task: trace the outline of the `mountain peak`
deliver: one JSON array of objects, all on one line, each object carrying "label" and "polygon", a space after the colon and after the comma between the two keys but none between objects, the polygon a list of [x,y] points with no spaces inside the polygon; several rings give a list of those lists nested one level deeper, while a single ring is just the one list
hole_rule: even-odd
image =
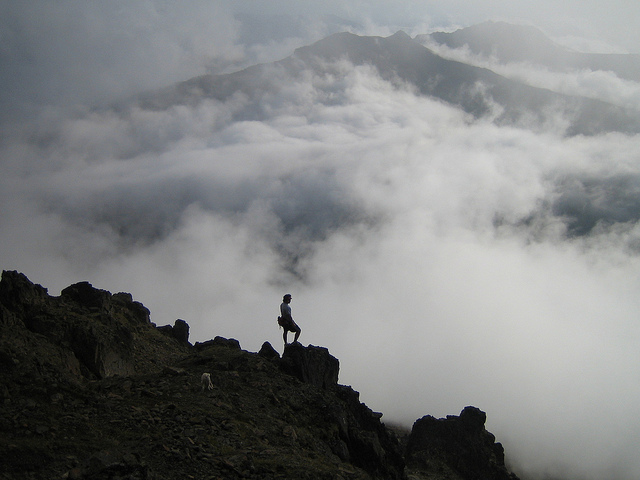
[{"label": "mountain peak", "polygon": [[411,41],[412,40],[410,36],[405,32],[403,30],[399,30],[394,34],[386,38],[397,40],[403,40],[403,41],[407,40]]},{"label": "mountain peak", "polygon": [[451,48],[459,48],[467,46],[473,53],[488,56],[495,55],[503,62],[530,61],[537,61],[548,58],[550,54],[556,55],[569,51],[548,38],[544,33],[535,27],[523,25],[515,25],[500,21],[488,21],[483,23],[464,28],[451,33],[437,32],[430,35],[431,39],[437,43],[446,45]]}]

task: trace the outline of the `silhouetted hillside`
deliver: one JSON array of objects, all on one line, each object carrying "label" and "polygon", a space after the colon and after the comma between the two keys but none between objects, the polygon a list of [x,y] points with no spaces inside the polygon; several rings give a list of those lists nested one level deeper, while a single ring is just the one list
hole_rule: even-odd
[{"label": "silhouetted hillside", "polygon": [[[536,88],[502,76],[486,69],[442,58],[403,32],[399,32],[389,37],[372,37],[343,33],[334,34],[309,46],[297,49],[292,56],[269,65],[256,65],[235,73],[223,75],[206,75],[194,78],[160,91],[144,95],[140,98],[143,108],[163,109],[178,104],[196,104],[206,98],[227,101],[235,95],[244,95],[252,106],[242,111],[246,119],[262,119],[260,98],[276,93],[308,72],[325,77],[339,79],[340,73],[334,66],[345,59],[357,66],[367,65],[375,67],[381,77],[398,86],[411,85],[421,94],[455,105],[476,118],[487,117],[500,124],[539,128],[560,114],[572,121],[567,130],[567,135],[584,134],[588,135],[611,131],[634,133],[640,131],[640,114],[599,100],[561,94],[546,89]],[[492,39],[480,42],[479,50],[484,50],[486,42],[493,46]],[[543,40],[538,39],[540,45],[533,49],[542,48]],[[467,41],[465,36],[458,41]]]},{"label": "silhouetted hillside", "polygon": [[[0,373],[3,407],[0,411],[1,479],[243,479],[384,479],[513,480],[518,478],[505,469],[503,448],[484,427],[485,413],[467,406],[460,415],[438,420],[428,416],[417,421],[411,433],[389,428],[380,421],[382,414],[371,411],[352,388],[338,384],[339,363],[324,347],[287,345],[282,357],[266,342],[257,354],[242,350],[237,340],[220,338],[190,345],[188,324],[180,319],[172,326],[156,327],[150,320],[149,311],[126,293],[112,294],[83,282],[68,287],[56,298],[18,272],[4,271],[0,285]],[[201,375],[209,372],[213,388],[201,386]]]}]

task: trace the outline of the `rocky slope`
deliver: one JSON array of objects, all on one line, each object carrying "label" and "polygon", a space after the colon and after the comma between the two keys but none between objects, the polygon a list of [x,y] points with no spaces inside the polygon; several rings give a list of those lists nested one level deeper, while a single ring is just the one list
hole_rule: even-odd
[{"label": "rocky slope", "polygon": [[[151,323],[149,311],[128,294],[102,291],[83,281],[67,288],[56,298],[18,272],[4,271],[0,285],[0,441],[0,479],[246,479],[401,479],[498,480],[518,478],[505,468],[503,448],[484,427],[485,413],[467,406],[460,415],[439,419],[427,416],[417,421],[410,433],[389,428],[380,421],[382,414],[371,411],[352,388],[338,384],[339,362],[324,347],[288,345],[282,357],[266,342],[258,353],[243,351],[236,340],[219,338],[193,345],[188,342],[188,324],[178,319],[173,326],[158,327]],[[210,373],[214,388],[203,390],[200,379],[204,372]]]}]

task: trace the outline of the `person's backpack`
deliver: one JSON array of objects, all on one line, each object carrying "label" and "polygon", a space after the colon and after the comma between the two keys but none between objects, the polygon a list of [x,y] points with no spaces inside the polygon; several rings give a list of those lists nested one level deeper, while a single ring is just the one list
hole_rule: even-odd
[{"label": "person's backpack", "polygon": [[284,326],[286,323],[285,319],[283,317],[279,316],[277,318],[277,322],[280,327],[284,327]]}]

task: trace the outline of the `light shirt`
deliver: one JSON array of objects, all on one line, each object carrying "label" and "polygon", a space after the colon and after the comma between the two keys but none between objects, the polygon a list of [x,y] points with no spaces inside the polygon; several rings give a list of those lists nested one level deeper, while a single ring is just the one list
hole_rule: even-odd
[{"label": "light shirt", "polygon": [[284,302],[280,305],[281,316],[287,318],[292,318],[291,309],[290,305]]}]

